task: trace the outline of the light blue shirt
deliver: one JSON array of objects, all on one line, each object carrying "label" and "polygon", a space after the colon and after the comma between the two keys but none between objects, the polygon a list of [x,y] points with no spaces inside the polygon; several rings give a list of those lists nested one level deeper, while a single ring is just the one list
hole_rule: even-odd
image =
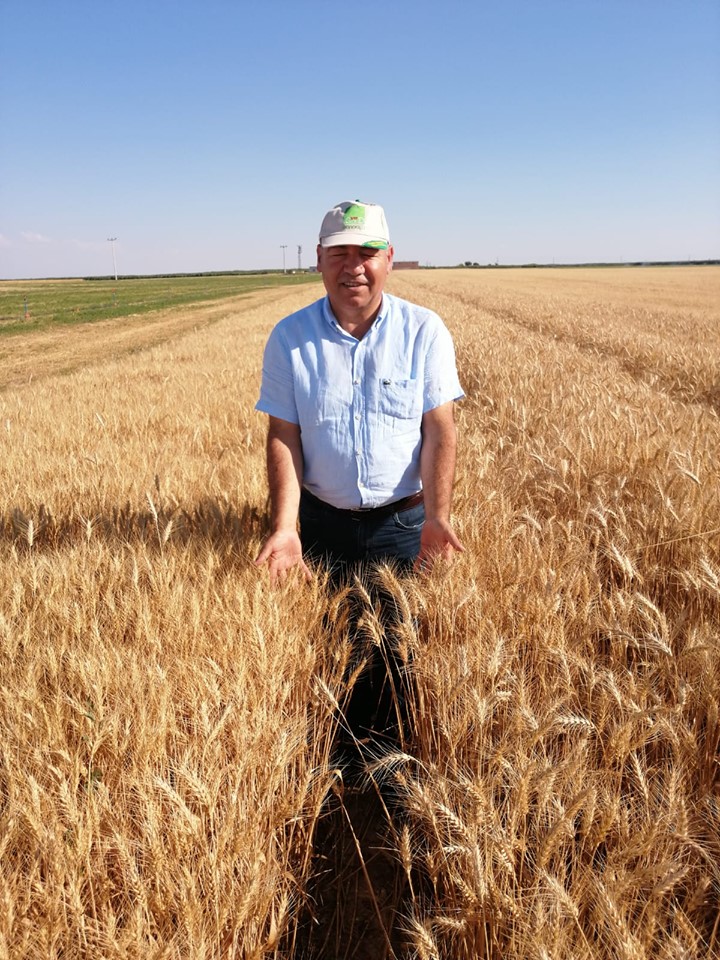
[{"label": "light blue shirt", "polygon": [[375,507],[410,495],[421,489],[420,458],[422,415],[431,409],[464,396],[457,374],[453,341],[441,318],[429,310],[384,293],[379,315],[361,341],[344,331],[336,321],[327,296],[277,323],[265,347],[261,392],[255,409],[300,426],[303,456],[303,485],[318,498],[339,508]]}]

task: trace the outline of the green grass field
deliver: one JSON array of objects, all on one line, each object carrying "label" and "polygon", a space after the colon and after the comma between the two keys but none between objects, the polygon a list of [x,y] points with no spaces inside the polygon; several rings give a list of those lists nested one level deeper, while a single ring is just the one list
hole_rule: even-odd
[{"label": "green grass field", "polygon": [[126,279],[114,280],[0,281],[0,334],[25,332],[47,328],[53,325],[83,323],[137,314],[245,294],[263,288],[319,282],[319,275],[270,273]]}]

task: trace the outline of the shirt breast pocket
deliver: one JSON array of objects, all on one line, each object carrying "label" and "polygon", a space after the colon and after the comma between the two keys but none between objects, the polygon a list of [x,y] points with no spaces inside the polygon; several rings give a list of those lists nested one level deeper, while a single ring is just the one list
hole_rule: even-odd
[{"label": "shirt breast pocket", "polygon": [[379,406],[381,414],[392,419],[409,420],[420,418],[422,411],[422,398],[417,380],[410,379],[406,380],[382,378],[379,383]]}]

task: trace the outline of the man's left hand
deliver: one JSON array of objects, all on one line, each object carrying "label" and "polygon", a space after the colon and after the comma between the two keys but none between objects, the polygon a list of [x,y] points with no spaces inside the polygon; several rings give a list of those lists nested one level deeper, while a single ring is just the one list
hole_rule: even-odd
[{"label": "man's left hand", "polygon": [[465,548],[455,533],[449,522],[441,519],[427,519],[424,524],[422,530],[420,551],[414,566],[416,572],[429,570],[438,558],[449,562],[456,552],[464,552]]}]

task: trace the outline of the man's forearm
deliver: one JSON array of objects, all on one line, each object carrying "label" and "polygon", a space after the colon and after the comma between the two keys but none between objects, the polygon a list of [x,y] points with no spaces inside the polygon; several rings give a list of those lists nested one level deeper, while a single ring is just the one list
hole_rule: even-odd
[{"label": "man's forearm", "polygon": [[303,560],[301,543],[297,528],[297,523],[303,468],[302,451],[299,426],[271,416],[267,439],[267,468],[271,506],[271,531],[264,541],[255,560],[256,566],[268,565],[271,583],[284,580],[291,568],[299,568],[308,580],[312,577],[311,572]]},{"label": "man's forearm", "polygon": [[299,426],[271,418],[267,439],[267,463],[268,481],[271,505],[271,531],[296,529],[303,472],[303,461]]},{"label": "man's forearm", "polygon": [[456,430],[451,410],[431,420],[425,420],[423,426],[423,440],[421,449],[420,468],[424,494],[426,518],[449,521],[450,517],[456,458]]},{"label": "man's forearm", "polygon": [[455,425],[451,424],[441,431],[431,433],[424,439],[420,455],[420,471],[425,497],[425,515],[428,519],[449,520],[452,501],[452,493],[455,476],[455,459],[457,447]]},{"label": "man's forearm", "polygon": [[422,571],[432,566],[437,559],[451,560],[456,550],[463,553],[465,549],[454,530],[450,519],[456,455],[456,434],[453,405],[451,401],[423,415],[420,469],[425,497],[425,521],[422,528],[420,550],[415,565],[415,570]]}]

